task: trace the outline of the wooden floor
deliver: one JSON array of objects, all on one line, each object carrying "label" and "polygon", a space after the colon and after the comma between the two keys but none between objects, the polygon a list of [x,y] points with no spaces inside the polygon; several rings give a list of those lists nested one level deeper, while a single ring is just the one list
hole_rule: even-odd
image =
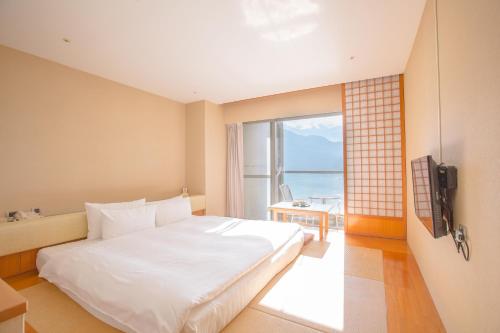
[{"label": "wooden floor", "polygon": [[[343,238],[346,245],[383,250],[383,264],[385,291],[387,310],[387,325],[389,333],[398,332],[427,332],[446,332],[431,298],[414,258],[405,241],[347,235]],[[44,280],[37,277],[35,273],[28,273],[15,278],[6,279],[7,283],[17,290],[23,289],[36,284]],[[294,332],[311,332],[311,328],[289,323]],[[330,231],[328,239],[334,239],[339,232]],[[27,324],[26,332],[31,333],[36,331]]]},{"label": "wooden floor", "polygon": [[384,279],[387,311],[387,316],[388,332],[446,332],[438,313],[415,260],[405,241],[347,235],[345,238],[348,245],[365,247],[383,250]]}]

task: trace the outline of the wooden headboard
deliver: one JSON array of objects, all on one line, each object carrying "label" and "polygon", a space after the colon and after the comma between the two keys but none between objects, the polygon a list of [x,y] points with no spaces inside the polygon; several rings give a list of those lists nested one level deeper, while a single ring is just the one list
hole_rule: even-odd
[{"label": "wooden headboard", "polygon": [[[16,275],[35,269],[36,254],[40,248],[82,239],[86,238],[87,234],[87,221],[85,212],[79,212],[75,213],[58,215],[14,222],[0,222],[0,278]],[[198,215],[204,215],[205,209],[205,197],[202,195],[190,196],[193,214]]]}]

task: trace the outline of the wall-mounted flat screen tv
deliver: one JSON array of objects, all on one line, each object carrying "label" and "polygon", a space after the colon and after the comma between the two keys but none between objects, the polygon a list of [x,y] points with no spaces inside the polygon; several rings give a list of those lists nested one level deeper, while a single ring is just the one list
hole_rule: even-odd
[{"label": "wall-mounted flat screen tv", "polygon": [[447,234],[447,230],[446,221],[443,220],[443,216],[440,197],[438,174],[438,167],[432,156],[428,155],[411,161],[412,174],[414,198],[415,212],[417,216],[434,238],[438,238]]}]

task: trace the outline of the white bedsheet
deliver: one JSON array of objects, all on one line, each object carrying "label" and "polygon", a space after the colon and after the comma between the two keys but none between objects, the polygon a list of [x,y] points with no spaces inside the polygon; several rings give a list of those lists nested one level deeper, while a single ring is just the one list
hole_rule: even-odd
[{"label": "white bedsheet", "polygon": [[59,255],[64,252],[75,248],[84,246],[101,241],[102,240],[91,240],[85,239],[83,240],[75,241],[53,246],[43,248],[37,252],[36,265],[39,272],[41,271],[44,265],[54,257]]},{"label": "white bedsheet", "polygon": [[112,318],[120,327],[132,332],[180,332],[193,308],[215,298],[241,277],[271,256],[300,231],[300,227],[294,224],[242,220],[214,217],[193,217],[164,227],[142,231],[118,238],[90,243],[84,246],[70,247],[54,256],[40,267],[40,275],[85,303],[88,308]]}]

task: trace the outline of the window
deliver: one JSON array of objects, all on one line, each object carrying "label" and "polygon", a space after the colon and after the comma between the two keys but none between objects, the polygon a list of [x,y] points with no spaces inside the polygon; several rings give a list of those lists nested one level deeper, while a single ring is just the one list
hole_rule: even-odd
[{"label": "window", "polygon": [[343,215],[344,178],[343,165],[343,147],[342,114],[332,114],[330,115],[258,122],[244,124],[245,201],[245,217],[251,219],[269,219],[267,207],[271,204],[282,200],[279,190],[279,185],[284,184],[288,185],[294,198],[330,204],[334,212]]}]

